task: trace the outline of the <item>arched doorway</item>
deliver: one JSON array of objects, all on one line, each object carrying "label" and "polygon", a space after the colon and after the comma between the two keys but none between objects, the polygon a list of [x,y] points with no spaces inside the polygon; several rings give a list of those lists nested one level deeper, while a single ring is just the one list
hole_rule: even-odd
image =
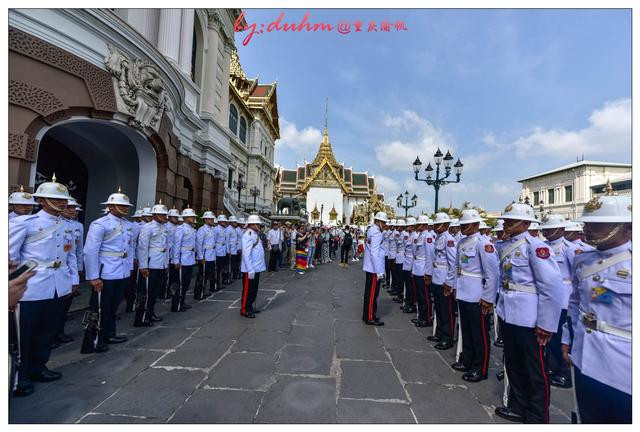
[{"label": "arched doorway", "polygon": [[92,221],[101,216],[102,202],[119,187],[128,195],[132,203],[138,207],[155,201],[157,166],[156,156],[152,146],[142,134],[131,128],[114,122],[89,119],[73,119],[56,125],[43,132],[39,147],[37,160],[32,173],[32,182],[35,186],[51,177],[54,171],[58,180],[68,185],[72,195],[80,202],[84,209],[83,219],[86,227]]}]

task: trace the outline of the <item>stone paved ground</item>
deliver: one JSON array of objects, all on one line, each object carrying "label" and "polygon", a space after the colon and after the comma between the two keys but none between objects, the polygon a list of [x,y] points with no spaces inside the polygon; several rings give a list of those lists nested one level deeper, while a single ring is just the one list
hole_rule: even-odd
[{"label": "stone paved ground", "polygon": [[[49,366],[65,374],[59,382],[37,385],[36,393],[27,398],[11,400],[10,423],[459,423],[481,423],[504,422],[493,415],[493,408],[501,402],[502,384],[494,376],[500,368],[501,349],[493,350],[489,380],[476,384],[468,384],[448,365],[453,361],[454,351],[436,351],[425,338],[432,328],[416,329],[383,290],[379,299],[379,315],[385,323],[384,327],[365,326],[360,320],[364,277],[360,262],[343,269],[335,262],[317,267],[301,277],[287,270],[263,274],[257,304],[264,311],[253,321],[239,316],[240,282],[236,283],[207,299],[193,304],[193,309],[183,313],[170,313],[166,302],[159,309],[165,321],[151,328],[133,328],[131,314],[123,314],[118,329],[129,336],[129,341],[103,354],[81,355],[78,350],[81,338],[80,314],[67,325],[75,341],[54,351]],[[571,391],[552,388],[551,422],[570,423]]]}]

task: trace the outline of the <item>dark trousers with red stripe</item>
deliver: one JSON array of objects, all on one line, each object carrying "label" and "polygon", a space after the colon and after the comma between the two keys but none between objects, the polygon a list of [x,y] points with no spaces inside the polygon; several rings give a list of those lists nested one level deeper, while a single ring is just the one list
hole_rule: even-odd
[{"label": "dark trousers with red stripe", "polygon": [[365,289],[363,303],[363,313],[362,317],[363,321],[372,321],[376,318],[377,304],[377,299],[379,292],[379,287],[377,281],[377,275],[374,273],[366,272]]},{"label": "dark trousers with red stripe", "polygon": [[410,270],[403,270],[403,275],[405,288],[404,293],[404,306],[407,308],[415,307],[416,301],[416,286],[414,281]]},{"label": "dark trousers with red stripe", "polygon": [[[547,352],[548,369],[555,375],[563,377],[569,381],[571,378],[570,370],[563,358],[561,350],[561,343],[564,323],[567,322],[567,309],[562,309],[557,330],[552,336]],[[570,333],[572,333],[571,323],[569,322]],[[571,339],[573,339],[573,335],[571,334]]]},{"label": "dark trousers with red stripe", "polygon": [[241,314],[245,314],[254,310],[253,305],[256,299],[258,290],[259,283],[260,273],[256,272],[253,279],[249,279],[248,273],[244,273],[242,290],[241,305]]},{"label": "dark trousers with red stripe", "polygon": [[504,354],[511,391],[509,404],[514,411],[522,415],[525,423],[549,423],[549,406],[550,390],[545,361],[545,348],[538,344],[533,328],[519,326],[503,322]]},{"label": "dark trousers with red stripe", "polygon": [[460,322],[462,335],[463,351],[463,364],[468,368],[486,376],[488,371],[490,352],[489,320],[488,315],[482,314],[482,309],[479,303],[458,300],[458,305],[460,312]]},{"label": "dark trousers with red stripe", "polygon": [[404,287],[404,279],[402,267],[404,265],[393,262],[393,273],[394,271],[393,278],[394,278],[393,283],[392,294],[399,295],[403,295]]},{"label": "dark trousers with red stripe", "polygon": [[575,369],[575,384],[576,395],[581,423],[590,424],[620,424],[631,423],[632,419],[632,396],[583,374],[577,366]]},{"label": "dark trousers with red stripe", "polygon": [[442,342],[449,343],[453,343],[454,323],[454,315],[455,301],[452,294],[448,296],[444,296],[443,285],[432,284],[431,287],[434,296],[435,310],[437,320],[436,335]]},{"label": "dark trousers with red stripe", "polygon": [[413,275],[413,281],[415,288],[416,298],[418,313],[418,320],[423,321],[432,321],[431,309],[431,299],[429,290],[429,286],[425,283],[424,276],[419,276]]},{"label": "dark trousers with red stripe", "polygon": [[[385,259],[385,284],[388,289],[391,285],[391,279],[392,269],[394,264],[394,260],[390,259],[387,256]],[[348,254],[347,257],[348,259]]]},{"label": "dark trousers with red stripe", "polygon": [[216,284],[219,290],[223,287],[223,283],[226,281],[227,269],[229,265],[229,255],[225,255],[221,256],[216,256]]}]

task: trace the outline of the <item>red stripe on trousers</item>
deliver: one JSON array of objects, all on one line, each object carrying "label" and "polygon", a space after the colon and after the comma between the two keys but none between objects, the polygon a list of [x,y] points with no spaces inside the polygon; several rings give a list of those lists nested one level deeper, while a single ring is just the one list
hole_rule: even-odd
[{"label": "red stripe on trousers", "polygon": [[545,382],[545,393],[546,397],[545,414],[545,420],[547,424],[549,421],[549,387],[547,379],[547,377],[545,369],[542,349],[542,345],[539,345],[539,352],[541,367],[541,372]]},{"label": "red stripe on trousers", "polygon": [[369,321],[373,321],[373,306],[375,297],[375,293],[377,281],[377,275],[372,275],[372,280],[370,292],[369,309],[369,315],[368,313]]},{"label": "red stripe on trousers", "polygon": [[245,273],[245,278],[243,290],[242,304],[241,308],[241,312],[242,314],[246,314],[246,303],[248,295],[249,280],[248,273]]},{"label": "red stripe on trousers", "polygon": [[485,315],[484,315],[481,310],[481,318],[482,330],[484,345],[484,359],[483,363],[482,374],[485,375],[487,374],[488,360],[488,348],[486,335],[485,324]]}]

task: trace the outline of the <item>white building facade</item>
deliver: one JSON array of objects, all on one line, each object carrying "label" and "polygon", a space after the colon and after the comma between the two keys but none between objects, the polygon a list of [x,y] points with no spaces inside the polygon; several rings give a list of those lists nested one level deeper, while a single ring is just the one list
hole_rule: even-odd
[{"label": "white building facade", "polygon": [[607,181],[611,181],[615,193],[622,195],[631,195],[632,186],[631,177],[631,164],[603,162],[597,161],[581,161],[517,180],[522,184],[520,199],[529,202],[534,208],[538,215],[549,212],[562,215],[569,219],[575,219],[581,215],[585,204],[593,197],[604,194]]}]

